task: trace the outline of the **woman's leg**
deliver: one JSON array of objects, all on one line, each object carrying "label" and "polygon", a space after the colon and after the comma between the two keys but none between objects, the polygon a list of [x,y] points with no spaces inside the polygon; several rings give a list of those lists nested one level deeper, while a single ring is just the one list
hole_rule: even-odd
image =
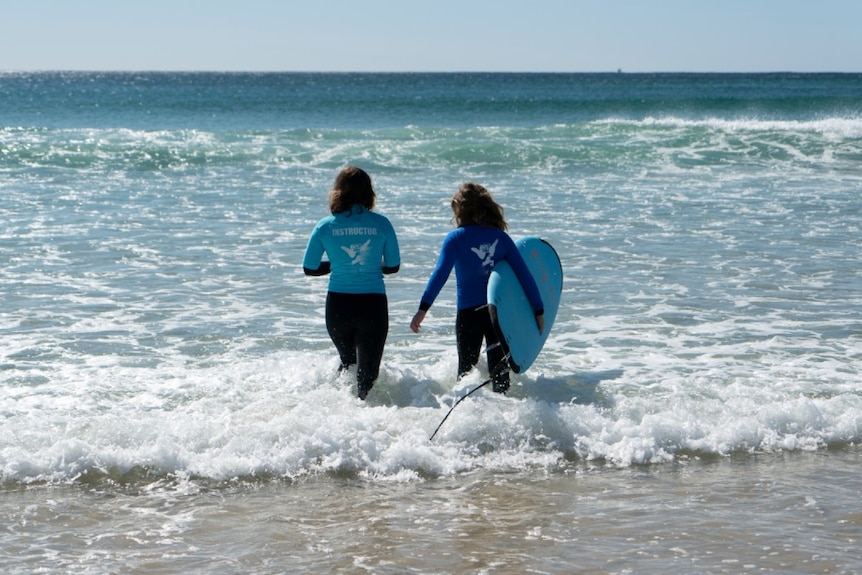
[{"label": "woman's leg", "polygon": [[493,391],[500,393],[505,393],[509,390],[510,383],[507,358],[502,345],[500,344],[498,334],[494,328],[489,315],[487,327],[485,334],[486,353],[489,370],[492,378]]},{"label": "woman's leg", "polygon": [[349,294],[328,292],[326,300],[326,311],[325,315],[327,331],[340,356],[342,370],[349,367],[357,362],[356,343],[356,325],[355,316]]},{"label": "woman's leg", "polygon": [[486,306],[462,310],[458,310],[456,318],[456,342],[458,354],[458,379],[467,374],[478,362],[481,350],[482,341],[485,333],[484,316],[488,315]]},{"label": "woman's leg", "polygon": [[361,294],[357,299],[357,308],[358,315],[356,341],[358,356],[357,382],[358,388],[358,396],[364,400],[378,377],[389,326],[388,301],[385,294]]}]

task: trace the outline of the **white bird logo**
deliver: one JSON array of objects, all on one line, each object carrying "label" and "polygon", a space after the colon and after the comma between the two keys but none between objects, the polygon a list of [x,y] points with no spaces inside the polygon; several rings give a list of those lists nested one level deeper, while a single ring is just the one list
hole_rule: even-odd
[{"label": "white bird logo", "polygon": [[482,260],[482,266],[484,267],[488,266],[493,267],[494,263],[493,258],[497,244],[499,240],[495,240],[493,244],[482,244],[477,248],[472,246],[471,250]]},{"label": "white bird logo", "polygon": [[367,256],[370,247],[371,239],[368,239],[364,244],[355,244],[348,246],[341,246],[341,247],[351,259],[353,265],[363,263]]}]

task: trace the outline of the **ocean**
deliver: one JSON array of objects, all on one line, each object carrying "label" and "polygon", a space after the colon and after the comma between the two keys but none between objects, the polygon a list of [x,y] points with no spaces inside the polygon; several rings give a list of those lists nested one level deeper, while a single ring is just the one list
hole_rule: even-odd
[{"label": "ocean", "polygon": [[[549,573],[658,574],[850,574],[862,572],[862,476],[862,74],[106,73],[102,72],[0,73],[0,570],[7,574]],[[451,221],[449,199],[465,180],[484,184],[504,208],[512,237],[540,236],[561,255],[564,277],[561,307],[542,353],[504,397],[483,388],[459,404],[433,439],[428,439],[455,401],[488,377],[485,364],[456,382],[454,276],[415,335],[408,327]],[[402,270],[386,278],[391,324],[379,380],[366,401],[357,400],[353,373],[341,374],[323,322],[326,278],[304,277],[300,262],[310,230],[327,212],[326,195],[344,165],[359,165],[374,178],[378,210],[393,222],[401,244]]]}]

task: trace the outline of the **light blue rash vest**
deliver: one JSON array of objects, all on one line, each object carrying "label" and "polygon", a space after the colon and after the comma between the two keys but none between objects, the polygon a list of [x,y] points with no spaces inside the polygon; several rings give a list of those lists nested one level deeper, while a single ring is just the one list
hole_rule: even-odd
[{"label": "light blue rash vest", "polygon": [[391,222],[385,217],[356,204],[351,210],[325,217],[314,228],[308,242],[303,260],[303,268],[318,269],[325,253],[332,264],[328,290],[332,292],[356,294],[385,293],[382,267],[393,268],[400,266],[400,253],[397,238]]},{"label": "light blue rash vest", "polygon": [[430,308],[448,278],[453,267],[456,273],[457,309],[464,310],[487,304],[487,285],[490,274],[497,262],[504,260],[509,264],[519,280],[535,313],[543,312],[543,304],[539,289],[522,256],[511,238],[505,231],[473,224],[458,228],[448,233],[443,242],[438,260],[421,300],[420,309]]}]

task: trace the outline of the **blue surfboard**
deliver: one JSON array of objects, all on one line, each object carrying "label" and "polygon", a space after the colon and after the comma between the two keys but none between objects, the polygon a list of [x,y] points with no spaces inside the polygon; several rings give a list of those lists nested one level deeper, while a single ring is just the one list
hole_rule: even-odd
[{"label": "blue surfboard", "polygon": [[556,317],[561,297],[563,273],[560,260],[554,248],[548,242],[536,237],[526,237],[515,242],[539,288],[544,306],[544,331],[540,334],[537,327],[533,310],[519,281],[511,267],[504,261],[498,262],[489,276],[487,295],[492,321],[502,344],[509,355],[509,367],[516,373],[522,373],[531,366],[544,345]]}]

